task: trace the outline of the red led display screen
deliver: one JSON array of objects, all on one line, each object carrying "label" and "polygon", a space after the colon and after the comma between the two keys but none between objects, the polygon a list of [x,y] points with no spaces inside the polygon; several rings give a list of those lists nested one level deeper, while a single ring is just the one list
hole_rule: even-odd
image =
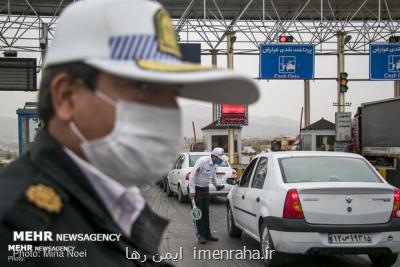
[{"label": "red led display screen", "polygon": [[218,121],[219,125],[224,126],[244,126],[248,125],[248,106],[246,105],[235,105],[222,104],[218,105]]}]

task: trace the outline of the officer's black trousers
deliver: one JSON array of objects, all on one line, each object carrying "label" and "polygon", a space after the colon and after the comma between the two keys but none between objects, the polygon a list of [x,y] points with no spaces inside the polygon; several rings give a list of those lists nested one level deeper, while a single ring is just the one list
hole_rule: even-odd
[{"label": "officer's black trousers", "polygon": [[195,191],[195,201],[196,205],[202,212],[202,218],[199,220],[195,221],[195,223],[197,230],[197,236],[200,237],[209,237],[211,234],[210,230],[209,215],[210,196],[209,191],[209,187],[200,187],[196,186]]}]

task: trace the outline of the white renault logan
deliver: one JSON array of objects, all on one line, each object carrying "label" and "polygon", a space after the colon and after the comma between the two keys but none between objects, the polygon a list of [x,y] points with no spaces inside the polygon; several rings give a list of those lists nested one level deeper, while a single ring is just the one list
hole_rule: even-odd
[{"label": "white renault logan", "polygon": [[260,242],[265,261],[268,267],[274,260],[272,250],[278,252],[313,255],[320,254],[367,254],[375,266],[385,267],[394,264],[400,251],[400,190],[388,184],[379,174],[368,161],[359,155],[346,153],[326,152],[271,152],[260,154],[253,159],[245,170],[238,185],[232,188],[227,199],[227,222],[229,235],[237,238],[244,232]]},{"label": "white renault logan", "polygon": [[[185,152],[180,155],[172,169],[165,178],[164,184],[166,185],[165,191],[166,191],[168,196],[171,196],[177,193],[179,202],[186,202],[188,195],[188,191],[187,189],[191,172],[194,166],[198,159],[205,156],[211,156],[211,152]],[[228,162],[224,162],[218,166],[216,177],[218,184],[224,185],[224,189],[218,192],[214,186],[215,185],[210,184],[209,187],[211,196],[226,196],[231,189],[232,185],[225,182],[228,180],[235,180],[237,177],[237,172],[232,168]]]}]

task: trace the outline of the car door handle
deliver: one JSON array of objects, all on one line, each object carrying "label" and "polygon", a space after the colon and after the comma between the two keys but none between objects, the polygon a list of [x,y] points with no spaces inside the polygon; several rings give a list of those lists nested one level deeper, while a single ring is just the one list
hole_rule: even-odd
[{"label": "car door handle", "polygon": [[243,196],[242,194],[242,200],[246,199],[245,198],[244,194]]},{"label": "car door handle", "polygon": [[256,200],[257,203],[260,202],[260,197],[257,197]]}]

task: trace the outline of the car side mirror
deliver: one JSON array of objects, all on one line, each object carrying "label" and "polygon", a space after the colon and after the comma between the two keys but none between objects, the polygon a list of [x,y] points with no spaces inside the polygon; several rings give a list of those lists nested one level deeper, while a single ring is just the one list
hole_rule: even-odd
[{"label": "car side mirror", "polygon": [[226,181],[227,184],[234,185],[238,184],[238,181],[234,178],[227,178]]}]

